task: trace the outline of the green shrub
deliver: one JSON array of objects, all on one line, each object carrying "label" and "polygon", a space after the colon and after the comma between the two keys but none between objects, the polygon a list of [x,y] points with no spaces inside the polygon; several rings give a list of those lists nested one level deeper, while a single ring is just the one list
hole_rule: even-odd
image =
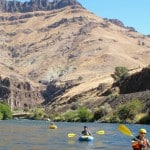
[{"label": "green shrub", "polygon": [[93,119],[93,114],[92,113],[89,109],[82,107],[77,110],[78,116],[79,117],[81,122],[83,122],[92,121]]},{"label": "green shrub", "polygon": [[112,108],[111,108],[110,104],[106,103],[102,106],[99,107],[101,108],[98,108],[94,113],[94,117],[93,115],[94,120],[98,120],[110,113],[112,112]]},{"label": "green shrub", "polygon": [[109,121],[111,123],[119,123],[120,121],[120,120],[117,114],[115,112],[114,114],[110,116]]},{"label": "green shrub", "polygon": [[96,111],[94,113],[94,120],[97,120],[101,118],[107,114],[107,111],[102,107],[100,108]]},{"label": "green shrub", "polygon": [[55,116],[56,117],[52,120],[57,121],[65,121],[64,117],[60,115],[59,115]]},{"label": "green shrub", "polygon": [[70,121],[68,122],[79,120],[78,116],[77,111],[69,110],[71,111],[68,111],[63,115],[66,121]]},{"label": "green shrub", "polygon": [[36,108],[32,116],[28,117],[31,119],[38,120],[44,119],[45,114],[46,115],[44,111],[40,108]]},{"label": "green shrub", "polygon": [[63,114],[64,120],[69,121],[78,121],[83,122],[92,121],[93,120],[93,116],[92,112],[88,109],[83,107],[81,107],[76,110],[70,110]]},{"label": "green shrub", "polygon": [[128,70],[127,68],[122,66],[119,66],[115,68],[115,71],[113,75],[111,76],[117,81],[123,79],[124,79],[129,75]]},{"label": "green shrub", "polygon": [[10,109],[9,105],[8,105],[4,103],[0,103],[0,109],[1,117],[0,118],[4,120],[9,119],[13,118],[12,117],[11,109]]},{"label": "green shrub", "polygon": [[125,104],[119,106],[116,112],[116,113],[121,121],[124,122],[126,122],[128,120],[134,120],[135,117],[137,113],[141,112],[142,108],[143,110],[143,106],[142,104],[139,100],[135,99],[136,100],[133,100],[129,102],[128,102]]},{"label": "green shrub", "polygon": [[4,119],[3,118],[3,115],[0,111],[0,120]]}]

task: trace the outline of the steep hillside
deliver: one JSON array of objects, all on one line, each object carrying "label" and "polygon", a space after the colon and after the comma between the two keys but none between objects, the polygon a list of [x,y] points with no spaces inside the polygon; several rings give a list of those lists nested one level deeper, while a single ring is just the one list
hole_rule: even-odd
[{"label": "steep hillside", "polygon": [[[99,87],[100,84],[107,84],[108,88],[114,82],[110,75],[113,73],[116,66],[124,66],[135,71],[141,69],[149,64],[150,52],[150,38],[140,34],[131,28],[124,27],[124,25],[117,24],[114,20],[105,19],[98,17],[84,8],[75,0],[62,0],[49,3],[45,0],[37,0],[37,2],[45,2],[46,5],[40,3],[35,5],[37,9],[30,11],[21,11],[28,6],[33,7],[32,0],[30,2],[21,4],[17,7],[13,7],[14,3],[9,3],[12,7],[13,13],[11,12],[9,7],[5,11],[3,1],[0,1],[1,8],[0,19],[0,75],[11,79],[28,80],[31,85],[44,89],[44,99],[43,103],[47,103],[56,102],[55,105],[69,103],[68,101],[79,95],[89,91],[92,89]],[[63,87],[63,91],[60,91],[59,95],[55,94],[56,97],[51,98],[48,91],[49,84],[53,81],[55,81],[54,87]],[[91,94],[89,99],[99,99],[99,97]],[[53,9],[47,9],[55,3],[57,7],[53,7]],[[79,98],[82,102],[86,97],[82,99]],[[53,108],[52,104],[49,108]]]},{"label": "steep hillside", "polygon": [[[118,87],[119,87],[119,95],[118,95],[115,97],[106,97],[106,100],[105,98],[104,103],[108,103],[115,109],[118,104],[122,104],[132,100],[135,99],[139,99],[144,105],[144,109],[142,110],[146,112],[149,111],[150,105],[150,67],[146,67],[148,68],[144,68],[139,72],[137,72],[132,75],[129,76],[120,83]],[[118,84],[115,83],[111,88],[112,89],[116,88],[116,86],[114,86]]]}]

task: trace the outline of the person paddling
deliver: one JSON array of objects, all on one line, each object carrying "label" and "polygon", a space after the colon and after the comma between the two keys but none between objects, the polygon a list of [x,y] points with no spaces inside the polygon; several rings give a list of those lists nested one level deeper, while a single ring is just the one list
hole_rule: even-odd
[{"label": "person paddling", "polygon": [[55,126],[55,123],[53,122],[50,123],[51,126]]},{"label": "person paddling", "polygon": [[82,132],[81,131],[82,135],[88,135],[92,136],[92,133],[89,131],[87,126],[84,126],[84,128]]},{"label": "person paddling", "polygon": [[139,130],[139,135],[135,137],[137,138],[132,139],[131,143],[132,141],[132,146],[133,150],[148,150],[149,146],[150,148],[150,143],[148,139],[146,137],[147,132],[145,128],[144,130],[143,128]]}]

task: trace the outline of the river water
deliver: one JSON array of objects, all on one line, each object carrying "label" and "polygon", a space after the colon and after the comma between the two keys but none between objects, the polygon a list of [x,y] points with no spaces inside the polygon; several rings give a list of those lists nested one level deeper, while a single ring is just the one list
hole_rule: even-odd
[{"label": "river water", "polygon": [[[131,137],[127,136],[121,133],[117,130],[118,124],[94,123],[75,123],[61,122],[57,122],[58,129],[48,129],[50,122],[46,121],[21,120],[7,120],[5,121],[0,121],[0,150],[121,150],[132,150],[131,146],[130,148],[130,143]],[[78,136],[83,128],[84,125],[88,126],[94,136],[94,140],[91,142],[79,142],[78,140]],[[150,133],[150,126],[148,125],[139,125],[127,124],[127,127],[136,135],[137,132],[139,128],[146,128]],[[73,133],[78,134],[73,138],[68,138],[67,135],[69,133]],[[95,133],[100,130],[104,130],[106,134],[100,135]],[[150,134],[148,133],[148,138]]]}]

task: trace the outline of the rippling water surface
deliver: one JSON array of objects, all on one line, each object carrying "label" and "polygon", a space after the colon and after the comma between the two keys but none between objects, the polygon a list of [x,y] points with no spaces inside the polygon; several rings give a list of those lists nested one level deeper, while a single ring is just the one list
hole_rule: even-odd
[{"label": "rippling water surface", "polygon": [[[42,121],[20,120],[8,120],[6,121],[0,121],[0,150],[121,150],[132,150],[131,146],[130,148],[130,143],[131,137],[125,135],[117,131],[118,124],[114,124],[94,123],[70,123],[60,122],[56,123],[58,127],[59,128],[55,130],[53,129],[48,129],[49,124],[50,123],[46,121]],[[78,136],[83,128],[84,125],[87,125],[91,131],[94,135],[94,139],[95,138],[93,142],[79,142],[78,140]],[[127,125],[132,131],[135,135],[139,128],[143,127],[146,128],[150,133],[150,126],[148,125],[135,125],[129,124],[131,125]],[[78,135],[73,138],[69,138],[68,139],[67,134],[72,132]],[[104,130],[105,134],[103,136],[95,133],[100,130]],[[148,137],[150,137],[148,132]]]}]

